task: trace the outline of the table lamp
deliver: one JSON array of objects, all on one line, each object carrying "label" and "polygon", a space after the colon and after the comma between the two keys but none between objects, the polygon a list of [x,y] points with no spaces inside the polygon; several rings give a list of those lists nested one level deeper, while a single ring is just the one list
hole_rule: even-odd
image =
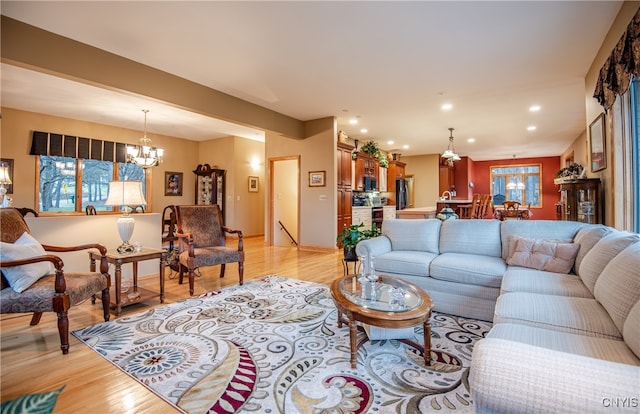
[{"label": "table lamp", "polygon": [[130,213],[132,206],[145,205],[146,201],[142,192],[142,183],[139,181],[114,181],[109,183],[109,191],[105,206],[123,206],[122,216],[118,219],[117,224],[118,231],[123,244],[117,248],[118,253],[122,254],[134,252],[135,248],[129,242],[133,233],[135,223],[133,218]]},{"label": "table lamp", "polygon": [[6,196],[7,190],[5,186],[12,184],[10,177],[9,171],[9,167],[6,165],[0,165],[0,207],[9,207],[9,201]]}]

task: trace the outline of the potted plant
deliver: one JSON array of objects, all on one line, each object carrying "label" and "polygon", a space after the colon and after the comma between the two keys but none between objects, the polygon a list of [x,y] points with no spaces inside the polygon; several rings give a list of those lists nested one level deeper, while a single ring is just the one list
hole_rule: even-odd
[{"label": "potted plant", "polygon": [[377,156],[378,152],[379,152],[379,148],[376,142],[371,140],[365,143],[360,149],[360,151],[361,151],[368,155],[373,157]]},{"label": "potted plant", "polygon": [[337,246],[343,248],[345,261],[356,261],[357,257],[355,250],[357,243],[363,240],[379,236],[382,232],[373,223],[371,227],[372,228],[364,230],[364,223],[354,224],[349,226],[345,226],[342,231],[337,237]]}]

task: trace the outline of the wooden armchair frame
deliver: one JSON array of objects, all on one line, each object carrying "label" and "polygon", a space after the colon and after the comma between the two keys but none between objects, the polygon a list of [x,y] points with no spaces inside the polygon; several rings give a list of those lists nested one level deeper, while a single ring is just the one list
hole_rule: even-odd
[{"label": "wooden armchair frame", "polygon": [[[185,268],[188,272],[190,296],[194,294],[194,281],[195,277],[194,270],[201,266],[221,265],[220,276],[224,278],[226,263],[238,263],[239,285],[243,284],[244,261],[243,234],[241,230],[230,229],[224,225],[220,209],[217,205],[189,206],[183,206],[175,205],[177,228],[175,235],[179,241],[179,283],[182,284]],[[218,227],[221,239],[217,244],[207,245],[196,239],[193,233],[184,229],[196,228],[198,223],[191,221],[188,211],[200,210],[205,220],[210,219],[208,226]],[[225,235],[237,235],[238,239],[237,249],[232,249],[225,246]]]},{"label": "wooden armchair frame", "polygon": [[[65,263],[59,256],[47,254],[26,259],[5,261],[0,262],[0,268],[10,267],[41,262],[51,262],[55,268],[55,276],[45,276],[35,284],[53,282],[52,291],[52,311],[57,313],[58,321],[58,329],[62,353],[68,355],[69,347],[69,331],[68,310],[72,307],[63,268]],[[96,249],[101,253],[100,272],[106,280],[106,287],[101,290],[101,297],[105,322],[109,320],[110,295],[109,291],[110,285],[110,277],[108,273],[107,250],[104,245],[97,243],[90,243],[77,246],[56,246],[42,244],[43,249],[48,252],[67,252]],[[22,221],[25,231],[31,233],[22,215],[16,216],[7,210],[16,210],[15,213],[20,214],[16,209],[4,208],[2,212],[2,220],[17,220],[18,216]],[[27,293],[32,288],[27,288],[23,293],[14,292],[10,295],[3,295],[3,301],[20,301],[21,295]],[[30,324],[32,326],[37,325],[41,318],[43,311],[34,311]],[[4,233],[1,240],[11,243],[16,240],[8,240]],[[22,308],[9,312],[30,312]],[[84,300],[93,297],[88,295]],[[12,288],[6,286],[3,290]]]}]

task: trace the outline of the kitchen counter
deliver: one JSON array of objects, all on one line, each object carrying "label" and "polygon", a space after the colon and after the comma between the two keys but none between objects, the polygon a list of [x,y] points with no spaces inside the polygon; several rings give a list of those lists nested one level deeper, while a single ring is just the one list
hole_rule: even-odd
[{"label": "kitchen counter", "polygon": [[396,213],[397,218],[402,219],[417,219],[434,218],[437,212],[436,207],[432,206],[428,206],[430,207],[426,207],[410,208],[401,210],[397,210]]}]

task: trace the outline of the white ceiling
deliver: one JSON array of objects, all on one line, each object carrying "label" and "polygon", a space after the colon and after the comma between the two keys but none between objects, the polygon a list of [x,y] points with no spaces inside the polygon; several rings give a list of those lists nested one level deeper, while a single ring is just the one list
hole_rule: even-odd
[{"label": "white ceiling", "polygon": [[[168,1],[116,2],[2,1],[2,14],[216,89],[300,120],[337,116],[339,128],[353,138],[378,141],[382,149],[413,155],[443,152],[448,143],[449,127],[453,127],[457,153],[476,160],[559,155],[585,130],[585,102],[584,77],[621,5],[621,1],[473,2],[325,2]],[[2,106],[142,130],[144,108],[149,109],[148,132],[201,140],[231,135],[263,140],[262,132],[179,109],[145,97],[120,93],[2,64]],[[447,113],[439,108],[445,101],[454,105]],[[527,111],[532,104],[542,105],[538,114]],[[359,117],[358,127],[347,124],[350,117]],[[530,124],[538,127],[533,133],[525,130]],[[466,143],[473,136],[477,142]]]}]

